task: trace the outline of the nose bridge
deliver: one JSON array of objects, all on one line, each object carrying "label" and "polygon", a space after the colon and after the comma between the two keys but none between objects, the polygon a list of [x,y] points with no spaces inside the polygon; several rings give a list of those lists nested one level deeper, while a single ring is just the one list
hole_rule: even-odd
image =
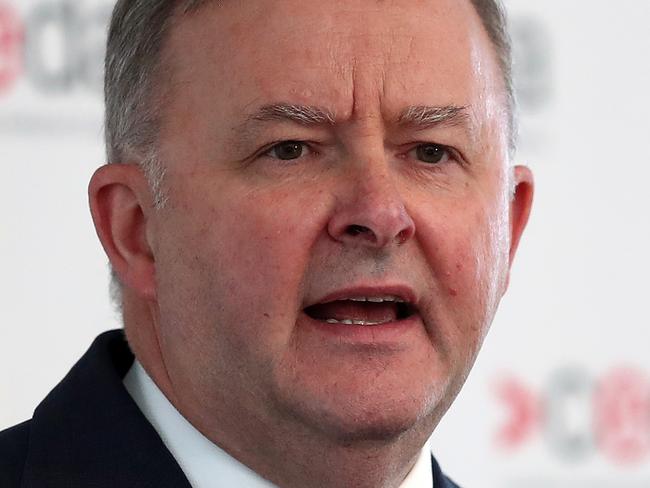
[{"label": "nose bridge", "polygon": [[329,233],[333,238],[346,244],[380,248],[395,244],[402,244],[412,237],[415,231],[415,226],[408,212],[406,204],[400,191],[397,170],[391,167],[386,158],[382,143],[378,146],[374,144],[367,146],[363,154],[356,152],[346,166],[343,189],[337,196],[337,205],[328,227]]},{"label": "nose bridge", "polygon": [[380,157],[376,157],[371,161],[367,161],[360,164],[357,167],[352,180],[357,201],[355,204],[362,208],[367,207],[368,211],[384,214],[392,214],[405,207],[394,175],[392,175],[384,156]]}]

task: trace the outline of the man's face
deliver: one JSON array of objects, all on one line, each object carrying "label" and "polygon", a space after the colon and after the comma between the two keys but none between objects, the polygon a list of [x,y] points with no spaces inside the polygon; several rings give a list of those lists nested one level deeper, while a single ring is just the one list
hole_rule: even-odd
[{"label": "man's face", "polygon": [[169,377],[183,408],[204,419],[228,410],[261,423],[294,422],[337,438],[393,436],[419,425],[431,429],[454,398],[469,371],[507,284],[511,235],[504,90],[493,50],[471,3],[455,0],[411,2],[263,0],[252,3],[217,2],[180,21],[172,32],[164,57],[171,69],[168,98],[160,140],[160,155],[167,167],[168,206],[153,217],[151,235],[156,264],[159,343]]}]

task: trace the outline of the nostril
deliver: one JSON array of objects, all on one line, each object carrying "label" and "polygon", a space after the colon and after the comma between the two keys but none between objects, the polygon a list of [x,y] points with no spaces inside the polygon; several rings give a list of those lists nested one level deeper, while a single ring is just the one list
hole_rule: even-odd
[{"label": "nostril", "polygon": [[354,224],[347,227],[347,233],[352,236],[356,236],[363,233],[372,233],[372,231],[367,227],[359,225]]},{"label": "nostril", "polygon": [[404,244],[409,238],[409,231],[405,230],[402,230],[397,234],[396,239],[398,244]]}]

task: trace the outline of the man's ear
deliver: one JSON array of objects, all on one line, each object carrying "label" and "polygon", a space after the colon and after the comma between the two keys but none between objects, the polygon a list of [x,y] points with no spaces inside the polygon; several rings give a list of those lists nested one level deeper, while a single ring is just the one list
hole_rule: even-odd
[{"label": "man's ear", "polygon": [[100,167],[92,176],[89,186],[89,200],[92,217],[98,236],[114,270],[123,284],[145,300],[156,299],[154,257],[147,236],[148,216],[152,208],[151,194],[146,178],[137,164],[121,164],[113,163]]},{"label": "man's ear", "polygon": [[534,191],[534,180],[531,170],[525,166],[514,166],[512,175],[514,187],[510,203],[510,230],[511,234],[509,256],[509,265],[511,266],[523,232],[527,224],[531,209]]}]

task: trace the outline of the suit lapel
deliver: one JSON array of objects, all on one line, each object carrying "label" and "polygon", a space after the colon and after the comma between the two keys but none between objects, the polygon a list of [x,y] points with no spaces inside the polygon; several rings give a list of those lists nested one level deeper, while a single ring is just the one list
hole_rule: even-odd
[{"label": "suit lapel", "polygon": [[123,386],[121,380],[134,360],[122,331],[111,331],[101,335],[58,386],[49,394],[36,410],[33,419],[22,487],[75,488],[155,487],[168,486],[191,488],[182,471],[153,428],[146,420]]},{"label": "suit lapel", "polygon": [[459,488],[457,484],[452,481],[443,474],[435,458],[432,455],[433,484],[433,488]]}]

